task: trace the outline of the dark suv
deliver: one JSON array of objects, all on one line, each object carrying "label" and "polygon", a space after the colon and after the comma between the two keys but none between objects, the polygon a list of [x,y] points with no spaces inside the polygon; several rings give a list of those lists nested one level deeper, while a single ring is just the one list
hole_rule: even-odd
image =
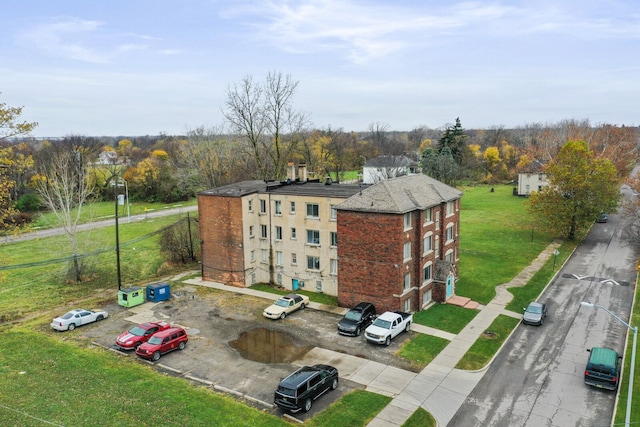
[{"label": "dark suv", "polygon": [[374,304],[367,302],[362,302],[357,305],[348,311],[338,324],[338,333],[345,335],[355,336],[359,336],[361,332],[375,320],[376,316],[376,310]]},{"label": "dark suv", "polygon": [[311,409],[313,401],[329,390],[335,390],[338,385],[338,370],[332,366],[321,364],[317,364],[313,366],[306,366],[299,369],[282,380],[275,391],[274,404],[283,410],[294,413],[303,409],[306,413]]},{"label": "dark suv", "polygon": [[585,384],[611,390],[617,390],[620,376],[621,362],[622,357],[613,349],[601,347],[594,347],[588,350],[590,353],[587,365],[584,372]]}]

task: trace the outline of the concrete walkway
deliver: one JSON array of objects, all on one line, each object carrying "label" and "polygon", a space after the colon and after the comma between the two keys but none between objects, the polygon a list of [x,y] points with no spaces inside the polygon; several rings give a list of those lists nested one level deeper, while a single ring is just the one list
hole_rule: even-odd
[{"label": "concrete walkway", "polygon": [[[338,368],[341,377],[362,385],[369,391],[394,398],[367,426],[372,427],[401,426],[420,406],[434,416],[439,426],[447,425],[483,376],[488,366],[478,371],[467,371],[454,368],[478,338],[501,313],[519,319],[523,315],[504,309],[514,296],[505,289],[525,285],[553,254],[561,243],[555,242],[546,247],[537,258],[508,283],[500,285],[496,288],[496,295],[490,303],[484,307],[465,300],[463,306],[474,307],[481,312],[458,334],[454,334],[417,324],[413,324],[411,329],[415,332],[432,335],[449,340],[449,344],[418,374],[357,357],[320,348],[314,348],[301,359],[293,363],[300,365],[322,363],[329,364]],[[276,296],[271,293],[245,288],[240,288],[198,279],[185,279],[185,283],[255,296],[273,300]],[[347,312],[346,308],[325,305],[312,302],[307,307],[342,315]]]},{"label": "concrete walkway", "polygon": [[464,329],[452,339],[449,345],[435,357],[433,361],[408,384],[368,425],[369,427],[400,426],[421,406],[434,416],[439,426],[447,425],[483,376],[487,368],[477,371],[467,371],[454,368],[477,339],[501,313],[521,319],[521,315],[505,309],[514,296],[505,289],[525,285],[553,254],[561,243],[553,242],[535,260],[508,283],[500,285],[496,288],[496,295]]}]

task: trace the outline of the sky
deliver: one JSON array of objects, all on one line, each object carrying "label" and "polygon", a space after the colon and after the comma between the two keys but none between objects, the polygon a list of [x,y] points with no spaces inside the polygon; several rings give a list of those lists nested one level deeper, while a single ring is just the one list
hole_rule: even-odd
[{"label": "sky", "polygon": [[640,8],[637,0],[528,0],[512,1],[388,0],[254,0],[185,0],[177,1],[155,0],[3,0],[0,16],[0,102],[12,107],[24,107],[21,120],[40,123],[32,133],[35,137],[108,136],[179,135],[198,128],[219,129],[224,125],[223,111],[229,89],[247,77],[263,83],[270,72],[286,74],[299,83],[291,103],[295,110],[308,114],[314,128],[365,132],[373,123],[400,132],[423,126],[437,130],[451,124],[459,117],[464,128],[471,129],[556,123],[566,119],[588,120],[593,124],[640,126]]}]

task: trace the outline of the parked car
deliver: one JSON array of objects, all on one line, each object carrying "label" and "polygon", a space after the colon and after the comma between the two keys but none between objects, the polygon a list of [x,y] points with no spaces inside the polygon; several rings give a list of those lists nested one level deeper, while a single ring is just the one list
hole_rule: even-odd
[{"label": "parked car", "polygon": [[102,320],[108,317],[108,313],[102,310],[94,311],[82,309],[74,309],[59,317],[54,318],[50,326],[54,329],[60,331],[72,330],[79,326],[80,326]]},{"label": "parked car", "polygon": [[309,303],[309,296],[301,295],[291,293],[281,297],[263,311],[263,316],[273,319],[284,319],[289,314],[297,310],[305,308]]},{"label": "parked car", "polygon": [[137,355],[145,359],[150,359],[154,361],[159,360],[162,355],[177,349],[182,350],[184,349],[188,340],[188,336],[185,330],[180,327],[172,327],[156,333],[146,342],[140,345],[135,351]]},{"label": "parked car", "polygon": [[612,390],[617,390],[619,382],[622,357],[613,349],[601,347],[594,347],[587,350],[590,354],[584,373],[585,384],[596,387]]},{"label": "parked car", "polygon": [[317,364],[313,366],[306,366],[299,369],[282,380],[275,391],[274,404],[280,408],[286,411],[295,413],[301,410],[308,412],[312,406],[312,402],[329,390],[334,390],[337,388],[339,379],[338,370],[334,367],[323,364]]},{"label": "parked car", "polygon": [[392,312],[388,311],[377,317],[375,321],[365,330],[365,337],[367,341],[388,346],[390,345],[391,340],[404,331],[409,332],[412,321],[412,314],[399,311]]},{"label": "parked car", "polygon": [[596,220],[597,223],[607,223],[608,219],[608,214],[603,212],[598,216],[598,217]]},{"label": "parked car", "polygon": [[147,342],[150,337],[157,332],[168,329],[172,326],[166,322],[145,322],[138,325],[119,335],[116,340],[116,346],[123,350],[137,349],[138,346],[145,342]]},{"label": "parked car", "polygon": [[523,308],[524,312],[522,321],[524,324],[535,325],[543,325],[544,320],[547,316],[547,305],[543,303],[536,302],[532,302],[525,308]]},{"label": "parked car", "polygon": [[347,312],[343,318],[338,322],[338,333],[345,335],[355,336],[359,336],[362,330],[366,329],[376,318],[376,310],[374,304],[367,302],[361,302]]}]

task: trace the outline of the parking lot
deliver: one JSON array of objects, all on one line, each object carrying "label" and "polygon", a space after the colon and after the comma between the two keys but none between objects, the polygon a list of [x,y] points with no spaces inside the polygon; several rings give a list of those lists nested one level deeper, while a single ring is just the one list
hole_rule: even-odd
[{"label": "parking lot", "polygon": [[[307,308],[294,313],[283,320],[272,320],[262,317],[262,310],[273,301],[257,297],[196,286],[175,286],[170,300],[127,308],[114,304],[104,308],[109,312],[109,319],[73,331],[106,348],[112,347],[118,335],[138,323],[155,320],[161,320],[185,327],[190,337],[185,350],[167,354],[154,364],[163,371],[190,379],[242,397],[248,402],[264,409],[273,402],[273,393],[280,380],[305,363],[304,358],[320,349],[330,350],[339,355],[348,355],[415,372],[410,363],[394,354],[403,341],[412,338],[413,332],[402,334],[388,347],[369,344],[363,337],[347,337],[339,335],[336,330],[339,315]],[[296,418],[305,419],[320,411],[342,395],[363,385],[341,377],[338,389],[317,400],[309,414],[296,414]],[[271,412],[279,416],[282,412],[274,407]],[[127,357],[137,357],[132,352]]]}]

